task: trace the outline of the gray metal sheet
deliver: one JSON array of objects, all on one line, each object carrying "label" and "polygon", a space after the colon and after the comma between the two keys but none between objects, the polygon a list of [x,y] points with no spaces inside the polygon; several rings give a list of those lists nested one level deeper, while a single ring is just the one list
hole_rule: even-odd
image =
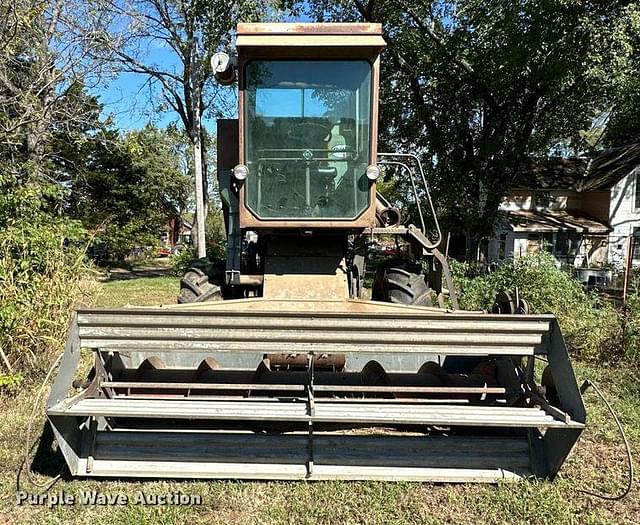
[{"label": "gray metal sheet", "polygon": [[[408,309],[368,312],[352,311],[345,307],[345,312],[310,311],[288,312],[252,310],[246,311],[218,308],[210,310],[160,309],[87,310],[78,312],[79,333],[83,347],[120,351],[164,353],[189,353],[198,352],[243,354],[247,353],[292,352],[339,353],[377,355],[387,354],[406,355],[414,354],[487,356],[496,355],[530,355],[544,351],[551,320],[546,316],[498,316],[485,314],[436,312]],[[366,309],[368,305],[357,303],[356,307]]]},{"label": "gray metal sheet", "polygon": [[421,405],[404,406],[400,401],[396,404],[321,403],[316,405],[314,415],[309,414],[308,404],[299,402],[248,402],[196,400],[160,400],[120,398],[108,399],[82,399],[68,406],[64,402],[49,409],[49,415],[151,418],[160,418],[227,421],[273,421],[375,424],[408,424],[450,426],[549,427],[564,428],[573,427],[582,428],[582,424],[557,420],[539,408],[525,408],[490,406]]},{"label": "gray metal sheet", "polygon": [[134,472],[137,477],[229,478],[246,479],[365,479],[421,481],[494,482],[504,479],[516,479],[529,472],[529,456],[527,439],[523,437],[472,437],[415,435],[411,436],[328,433],[315,434],[313,442],[313,469],[308,469],[308,437],[303,434],[266,435],[234,432],[104,431],[97,434],[92,469],[87,475],[98,476],[127,476]]}]

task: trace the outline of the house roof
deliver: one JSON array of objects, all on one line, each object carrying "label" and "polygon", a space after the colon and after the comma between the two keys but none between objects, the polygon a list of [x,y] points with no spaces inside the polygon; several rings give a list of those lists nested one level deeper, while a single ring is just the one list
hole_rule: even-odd
[{"label": "house roof", "polygon": [[587,169],[589,163],[589,159],[584,157],[568,158],[530,159],[517,177],[514,186],[519,188],[552,190],[550,189],[567,189],[576,190]]},{"label": "house roof", "polygon": [[546,232],[569,231],[594,234],[606,234],[611,230],[605,223],[574,211],[566,210],[548,210],[542,211],[524,210],[508,211],[508,221],[511,227],[514,232]]},{"label": "house roof", "polygon": [[633,144],[603,151],[590,158],[586,156],[567,158],[556,157],[548,159],[531,159],[516,179],[514,187],[546,190],[561,189],[577,191],[596,191],[609,189],[625,176],[640,165],[640,144]]},{"label": "house roof", "polygon": [[609,189],[621,179],[640,165],[640,144],[633,144],[604,151],[592,159],[581,182],[579,191],[589,191]]}]

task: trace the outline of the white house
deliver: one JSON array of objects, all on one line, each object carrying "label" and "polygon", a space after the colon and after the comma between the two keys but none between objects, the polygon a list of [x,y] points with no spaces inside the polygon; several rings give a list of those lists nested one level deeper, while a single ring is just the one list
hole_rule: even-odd
[{"label": "white house", "polygon": [[[488,262],[494,262],[542,250],[550,251],[560,262],[580,267],[622,266],[626,252],[628,235],[636,235],[640,239],[640,143],[600,152],[592,158],[582,157],[565,159],[559,158],[531,162],[530,166],[518,177],[515,188],[503,200],[501,208],[505,213],[504,226],[488,244]],[[640,242],[637,242],[637,259],[640,264]]]},{"label": "white house", "polygon": [[634,246],[633,257],[634,264],[640,264],[640,167],[635,167],[615,183],[610,191],[609,223],[612,230],[609,239],[608,261],[615,267],[621,268],[624,264],[629,236],[633,237]]}]

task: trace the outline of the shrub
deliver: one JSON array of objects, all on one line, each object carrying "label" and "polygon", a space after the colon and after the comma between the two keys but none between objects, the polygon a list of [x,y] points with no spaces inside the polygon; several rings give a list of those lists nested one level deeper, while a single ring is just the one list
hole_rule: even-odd
[{"label": "shrub", "polygon": [[170,259],[174,274],[181,277],[193,263],[197,259],[197,255],[193,246],[187,246],[177,253],[172,255]]},{"label": "shrub", "polygon": [[21,373],[27,378],[47,368],[53,357],[63,350],[70,313],[77,301],[90,294],[94,286],[92,281],[85,278],[87,267],[83,249],[77,246],[84,232],[75,221],[39,221],[30,222],[24,221],[6,226],[0,233],[0,368],[8,372],[9,376],[19,377]]},{"label": "shrub", "polygon": [[568,345],[573,353],[587,359],[605,359],[619,356],[621,351],[620,322],[618,312],[610,305],[601,301],[595,294],[585,292],[582,286],[566,272],[558,268],[554,258],[549,254],[543,252],[516,259],[501,266],[494,272],[481,277],[469,278],[463,276],[467,266],[459,263],[453,265],[453,273],[457,277],[456,284],[459,291],[461,308],[471,310],[490,309],[497,294],[502,291],[513,292],[517,287],[520,294],[529,304],[531,313],[551,313],[557,317]]},{"label": "shrub", "polygon": [[226,237],[223,214],[221,209],[215,208],[211,208],[207,216],[205,230],[207,260],[199,260],[194,246],[187,246],[177,254],[173,255],[171,259],[173,270],[175,275],[181,276],[186,272],[188,268],[195,265],[205,271],[211,262],[215,262],[226,259]]},{"label": "shrub", "polygon": [[206,238],[207,254],[209,258],[218,259],[224,259],[226,256],[226,234],[222,209],[214,208],[209,210],[206,220],[205,234]]},{"label": "shrub", "polygon": [[625,358],[630,362],[640,364],[640,278],[634,275],[633,285],[631,288],[631,292],[627,297],[626,305],[622,307],[623,343],[622,345]]}]

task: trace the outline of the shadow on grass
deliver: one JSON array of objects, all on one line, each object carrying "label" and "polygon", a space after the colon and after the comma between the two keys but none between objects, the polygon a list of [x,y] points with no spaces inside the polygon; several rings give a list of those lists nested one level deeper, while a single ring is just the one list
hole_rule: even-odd
[{"label": "shadow on grass", "polygon": [[32,459],[30,471],[52,478],[62,473],[68,473],[65,461],[59,449],[54,447],[55,441],[53,431],[48,421],[44,426],[36,451]]},{"label": "shadow on grass", "polygon": [[128,270],[120,269],[110,271],[101,281],[104,282],[125,281],[141,278],[151,278],[172,276],[172,268],[168,267],[160,267],[158,268],[148,268]]}]

